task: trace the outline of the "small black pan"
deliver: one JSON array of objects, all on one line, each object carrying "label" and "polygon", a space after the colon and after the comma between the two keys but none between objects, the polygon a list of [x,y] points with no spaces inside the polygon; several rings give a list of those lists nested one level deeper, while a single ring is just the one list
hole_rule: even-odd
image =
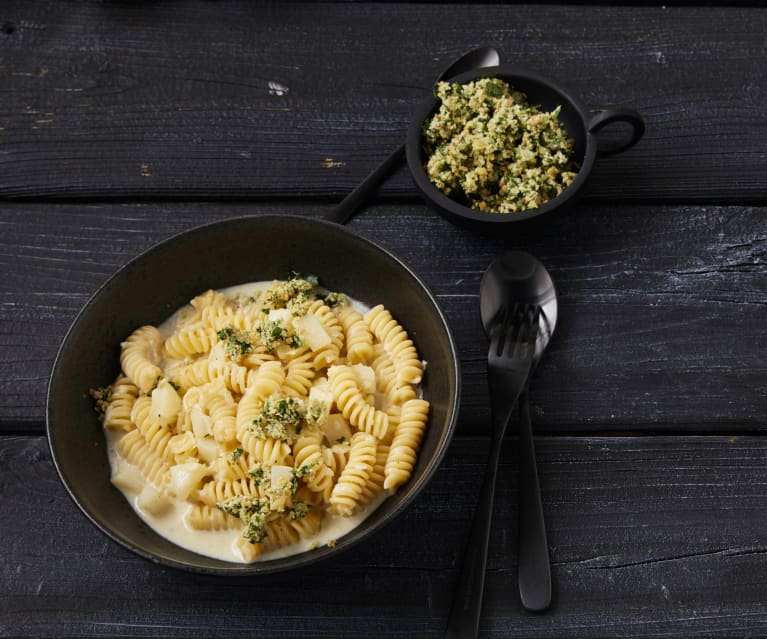
[{"label": "small black pan", "polygon": [[[64,340],[53,367],[47,398],[47,434],[55,466],[72,499],[93,523],[116,542],[159,564],[200,572],[225,575],[255,575],[298,567],[328,557],[365,539],[402,511],[427,484],[443,458],[454,431],[460,394],[459,362],[453,338],[438,304],[423,282],[397,258],[370,242],[333,223],[303,217],[267,215],[232,219],[193,229],[156,245],[124,266],[97,291],[76,318]],[[384,303],[407,329],[421,356],[428,363],[423,385],[423,396],[431,402],[431,415],[417,462],[409,482],[387,500],[357,528],[339,540],[334,549],[326,546],[292,556],[248,565],[225,562],[188,551],[158,535],[138,517],[121,493],[111,484],[104,432],[88,395],[89,388],[111,384],[119,370],[120,343],[136,326],[159,323],[201,291],[259,280],[283,279],[292,271],[316,274],[325,287],[343,292],[367,304]]]},{"label": "small black pan", "polygon": [[[641,139],[645,128],[641,116],[635,110],[624,108],[607,109],[592,115],[569,90],[555,81],[513,66],[501,66],[473,70],[451,78],[450,82],[465,83],[484,77],[495,77],[505,81],[514,88],[526,94],[531,105],[537,105],[542,111],[550,111],[561,105],[559,119],[574,142],[573,158],[580,166],[577,177],[561,194],[535,209],[506,214],[490,213],[473,209],[448,197],[430,182],[425,169],[426,159],[422,136],[422,126],[439,109],[439,101],[433,96],[424,101],[412,120],[407,134],[406,149],[407,160],[414,182],[426,201],[447,218],[454,222],[484,231],[500,232],[518,228],[517,224],[564,209],[575,201],[589,178],[596,158],[628,150]],[[629,124],[631,130],[630,135],[623,143],[600,149],[596,134],[606,126],[618,122]]]}]

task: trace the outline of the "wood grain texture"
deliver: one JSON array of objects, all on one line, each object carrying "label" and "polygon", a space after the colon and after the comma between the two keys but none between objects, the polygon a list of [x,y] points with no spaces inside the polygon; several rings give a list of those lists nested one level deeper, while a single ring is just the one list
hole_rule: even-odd
[{"label": "wood grain texture", "polygon": [[[5,547],[0,562],[0,636],[89,636],[220,637],[223,630],[236,636],[305,637],[442,637],[486,455],[486,439],[457,438],[433,481],[405,513],[369,541],[330,560],[298,572],[277,574],[264,579],[221,579],[165,569],[134,556],[99,533],[75,507],[56,477],[43,437],[0,437],[0,530]],[[634,637],[757,636],[767,621],[767,564],[762,521],[767,502],[767,440],[761,437],[547,437],[538,440],[539,468],[553,566],[554,604],[550,613],[532,616],[521,609],[516,591],[516,543],[517,491],[514,440],[508,440],[501,463],[481,631],[481,637]]]},{"label": "wood grain texture", "polygon": [[[404,10],[387,3],[277,3],[217,2],[212,12],[210,2],[138,3],[63,3],[5,1],[0,41],[0,197],[47,198],[163,197],[168,198],[247,198],[308,196],[337,199],[348,192],[402,141],[411,115],[437,74],[460,53],[479,45],[496,45],[504,59],[566,82],[591,110],[632,105],[647,121],[646,137],[630,152],[598,162],[588,194],[594,200],[757,203],[767,194],[763,63],[767,12],[747,7],[610,6],[411,4]],[[416,193],[406,170],[401,171],[382,188],[385,196],[410,197]]]},{"label": "wood grain texture", "polygon": [[[0,637],[292,637],[408,639],[442,637],[486,461],[489,416],[485,376],[485,341],[478,318],[479,279],[491,260],[507,249],[529,250],[543,261],[555,278],[560,298],[560,323],[531,388],[540,479],[553,568],[554,600],[551,612],[534,616],[522,610],[517,593],[517,460],[513,428],[503,446],[480,637],[764,637],[767,626],[767,547],[763,528],[767,500],[767,281],[766,12],[760,2],[550,2],[518,3],[265,2],[186,0],[167,2],[8,0],[0,3],[0,551]],[[504,59],[566,82],[591,110],[630,105],[643,113],[648,129],[640,144],[625,154],[598,160],[584,200],[569,214],[501,239],[456,228],[423,206],[404,166],[383,185],[377,202],[348,226],[394,253],[421,276],[436,295],[457,340],[463,372],[463,395],[457,435],[433,481],[400,517],[365,543],[306,570],[258,579],[222,579],[169,570],[141,559],[105,537],[78,511],[57,476],[43,434],[46,385],[55,354],[76,312],[111,274],[156,242],[203,223],[244,214],[291,213],[320,218],[403,140],[411,115],[437,74],[460,53],[479,45],[495,45]]]},{"label": "wood grain texture", "polygon": [[[580,206],[571,215],[552,219],[545,227],[529,228],[512,238],[490,238],[461,230],[419,205],[375,206],[354,220],[350,228],[394,253],[421,276],[443,307],[460,351],[464,393],[458,429],[464,433],[487,433],[489,417],[485,376],[486,341],[478,317],[479,280],[492,260],[507,249],[523,249],[537,255],[552,272],[560,295],[560,318],[555,335],[533,383],[532,396],[536,425],[542,431],[765,429],[767,409],[767,362],[764,358],[767,314],[767,237],[764,208],[728,207]],[[71,321],[90,296],[113,272],[156,242],[203,223],[243,214],[290,213],[320,217],[329,207],[301,204],[194,204],[147,203],[86,205],[5,204],[0,207],[0,263],[4,276],[0,314],[0,431],[40,430],[44,416],[44,394],[53,359]]]}]

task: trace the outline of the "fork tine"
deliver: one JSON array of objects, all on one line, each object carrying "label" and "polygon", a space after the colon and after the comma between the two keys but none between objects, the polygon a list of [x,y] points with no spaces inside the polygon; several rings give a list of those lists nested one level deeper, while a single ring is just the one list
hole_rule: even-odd
[{"label": "fork tine", "polygon": [[540,312],[540,307],[528,304],[529,305],[516,305],[504,316],[504,320],[496,334],[493,349],[497,356],[508,358],[526,356],[528,348],[534,348],[537,337]]},{"label": "fork tine", "polygon": [[537,334],[537,326],[535,322],[537,318],[534,305],[526,305],[522,311],[523,315],[519,323],[519,329],[516,338],[517,355],[522,357],[527,354],[527,349],[533,344]]},{"label": "fork tine", "polygon": [[517,324],[514,317],[519,313],[520,305],[516,303],[510,308],[504,309],[499,322],[494,325],[491,335],[490,351],[497,356],[502,356],[506,353],[509,346],[513,344],[515,339],[514,330]]},{"label": "fork tine", "polygon": [[493,326],[490,336],[490,342],[489,353],[492,355],[499,355],[499,349],[502,345],[503,340],[505,336],[503,329],[503,323],[498,323]]},{"label": "fork tine", "polygon": [[524,330],[524,321],[525,307],[522,305],[515,305],[513,314],[510,316],[508,325],[506,327],[507,339],[503,353],[504,357],[512,357]]},{"label": "fork tine", "polygon": [[528,331],[526,338],[526,343],[534,345],[536,341],[539,327],[540,315],[540,307],[536,305],[528,305],[526,310],[529,316],[529,320],[526,324]]}]

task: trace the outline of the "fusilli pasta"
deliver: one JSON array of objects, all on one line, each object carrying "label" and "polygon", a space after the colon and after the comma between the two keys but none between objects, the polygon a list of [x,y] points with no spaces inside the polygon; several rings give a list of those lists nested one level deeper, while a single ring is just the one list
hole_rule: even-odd
[{"label": "fusilli pasta", "polygon": [[160,358],[160,348],[162,344],[162,337],[158,329],[153,326],[144,326],[135,330],[121,345],[120,364],[125,375],[142,391],[146,393],[152,389],[162,373],[162,369],[157,365]]},{"label": "fusilli pasta", "polygon": [[[114,454],[138,470],[131,471],[166,502],[173,499],[184,506],[184,525],[202,535],[240,530],[231,547],[243,562],[257,561],[275,549],[289,547],[298,552],[312,545],[328,519],[349,520],[405,483],[412,473],[428,419],[429,403],[418,396],[424,368],[412,341],[387,309],[380,305],[363,314],[340,294],[319,294],[315,283],[299,277],[260,285],[253,293],[205,291],[161,326],[141,326],[120,345],[121,372],[109,390],[97,392],[104,428],[114,437]],[[131,481],[117,478],[115,484],[128,491]]]}]

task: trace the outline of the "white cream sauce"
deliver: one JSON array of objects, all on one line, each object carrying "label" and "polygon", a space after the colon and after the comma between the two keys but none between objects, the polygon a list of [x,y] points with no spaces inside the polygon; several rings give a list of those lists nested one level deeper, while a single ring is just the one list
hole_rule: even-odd
[{"label": "white cream sauce", "polygon": [[[242,535],[241,529],[212,531],[196,530],[187,525],[185,519],[192,506],[189,502],[169,496],[170,506],[158,516],[142,508],[138,503],[139,491],[127,487],[118,487],[136,512],[156,533],[186,549],[210,557],[231,562],[244,563],[235,541]],[[259,556],[257,562],[293,555],[335,542],[355,528],[369,516],[388,496],[385,490],[364,509],[348,517],[325,513],[320,531],[314,536],[300,540],[298,543],[273,549]],[[120,482],[144,486],[146,480],[139,469],[126,461],[117,451],[116,444],[123,432],[106,431],[107,447],[113,478],[119,475],[135,475],[136,482]],[[224,288],[218,291],[230,297],[238,294],[246,297],[255,296],[271,285],[271,281],[251,283]],[[171,333],[178,314],[188,312],[189,305],[177,311],[158,327],[164,338]],[[364,313],[370,309],[358,301],[349,298],[349,302],[359,312]]]}]

